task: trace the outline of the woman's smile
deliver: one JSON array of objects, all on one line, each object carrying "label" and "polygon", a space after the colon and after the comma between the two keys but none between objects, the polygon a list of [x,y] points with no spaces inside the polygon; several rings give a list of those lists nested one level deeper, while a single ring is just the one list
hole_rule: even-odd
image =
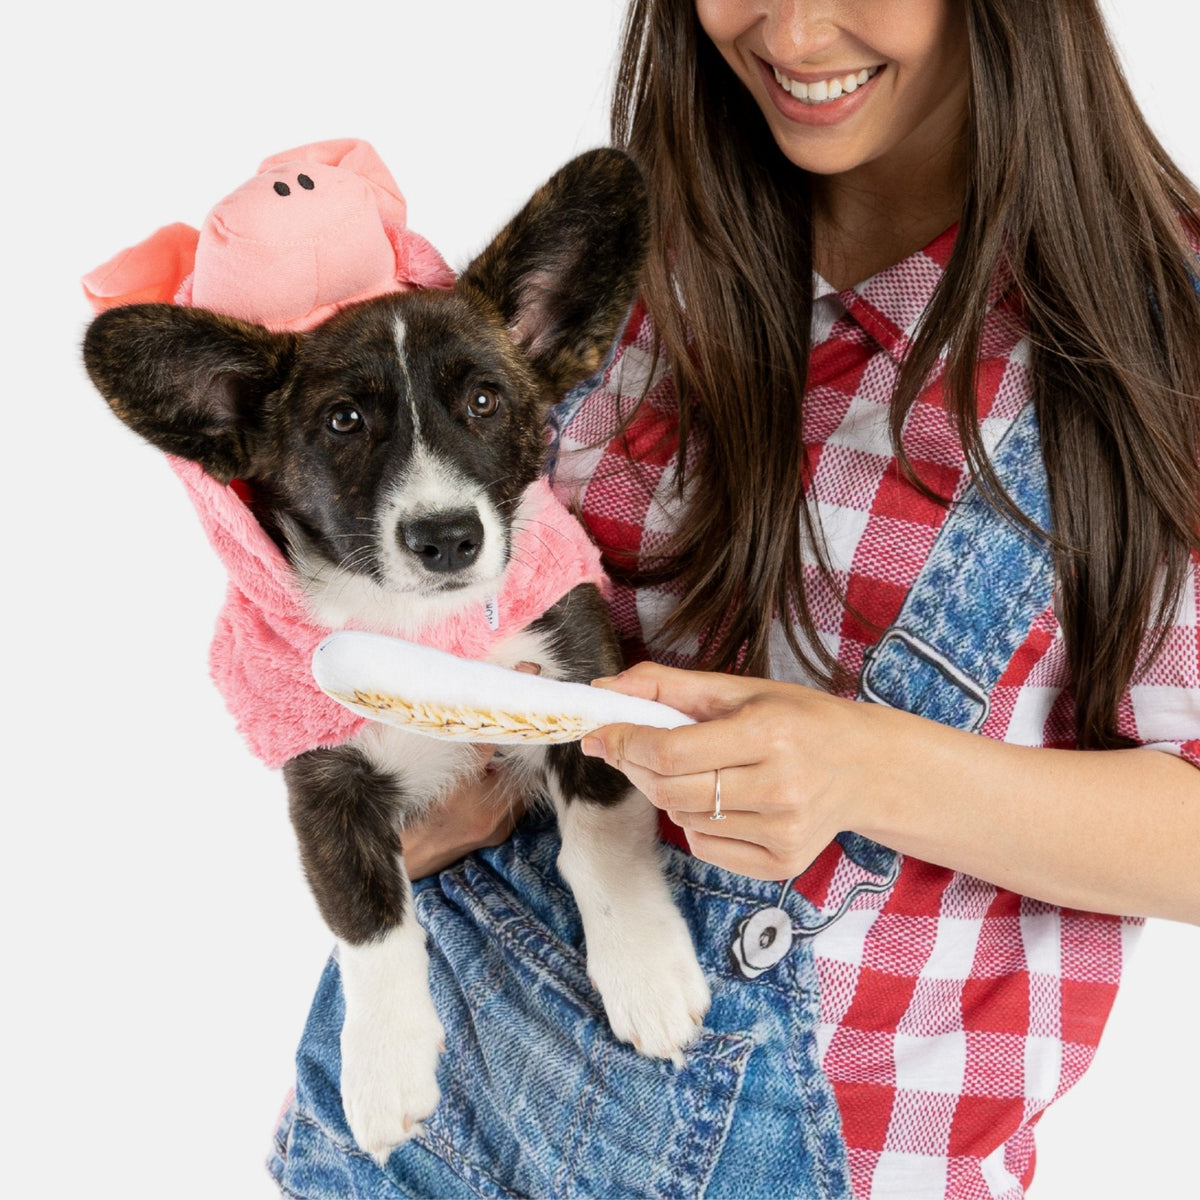
[{"label": "woman's smile", "polygon": [[788,72],[760,58],[755,60],[764,81],[764,90],[779,113],[786,120],[800,124],[815,125],[832,125],[847,119],[860,108],[871,91],[874,80],[885,69],[882,64],[854,69],[798,72]]},{"label": "woman's smile", "polygon": [[965,14],[957,0],[872,0],[794,4],[776,0],[695,0],[699,25],[759,106],[782,153],[796,166],[820,176],[844,176],[875,163],[889,179],[911,184],[954,152],[968,112],[969,64]]},{"label": "woman's smile", "polygon": [[792,78],[778,68],[773,68],[774,77],[779,86],[792,97],[810,105],[826,104],[853,93],[876,75],[882,67],[874,66],[809,82],[799,78]]}]

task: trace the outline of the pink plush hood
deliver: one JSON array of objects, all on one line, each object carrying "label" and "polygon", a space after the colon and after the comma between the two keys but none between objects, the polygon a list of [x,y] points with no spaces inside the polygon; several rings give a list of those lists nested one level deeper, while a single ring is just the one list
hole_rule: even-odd
[{"label": "pink plush hood", "polygon": [[[385,166],[367,142],[344,139],[307,145],[266,159],[255,176],[213,207],[199,231],[181,223],[166,226],[83,277],[84,292],[96,313],[121,304],[161,302],[200,306],[277,330],[308,330],[348,303],[414,287],[452,287],[454,274],[431,244],[407,228],[405,200]],[[310,674],[313,650],[331,630],[315,621],[286,561],[241,498],[238,484],[223,486],[193,463],[168,456],[229,574],[229,586],[210,652],[211,672],[252,751],[273,768],[310,749],[341,744],[360,731],[365,721],[322,693]],[[541,480],[525,494],[520,528],[536,528],[536,536],[519,535],[497,597],[419,634],[419,641],[467,657],[484,657],[496,643],[527,625],[579,582],[603,582],[598,552]]]},{"label": "pink plush hood", "polygon": [[[213,677],[251,750],[271,768],[316,747],[339,745],[353,737],[367,722],[319,690],[311,674],[312,653],[332,630],[316,621],[296,586],[289,564],[232,488],[224,488],[193,463],[176,459],[172,463],[192,498],[210,541],[226,565],[230,583],[211,646],[210,664]],[[528,625],[579,582],[604,583],[598,552],[581,527],[554,496],[543,479],[525,492],[509,564],[496,595],[410,637],[430,646],[467,658],[484,658],[494,645]]]}]

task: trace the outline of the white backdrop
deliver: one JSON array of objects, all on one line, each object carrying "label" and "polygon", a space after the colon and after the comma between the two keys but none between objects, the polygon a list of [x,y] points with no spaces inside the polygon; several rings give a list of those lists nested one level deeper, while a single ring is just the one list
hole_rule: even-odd
[{"label": "white backdrop", "polygon": [[[13,235],[4,252],[4,360],[12,373],[7,465],[0,479],[7,518],[8,774],[0,865],[6,942],[3,1194],[24,1200],[102,1194],[137,1200],[231,1197],[264,1200],[275,1193],[261,1167],[309,999],[330,944],[299,874],[280,781],[245,751],[205,673],[208,635],[223,592],[222,574],[179,487],[159,457],[119,426],[84,380],[77,347],[87,316],[78,276],[161,225],[178,219],[194,224],[268,154],[316,139],[356,136],[373,142],[408,196],[410,224],[460,267],[550,171],[574,152],[602,142],[621,0],[460,0],[452,4],[342,0],[329,9],[221,0],[190,7],[112,0],[100,6],[21,5],[7,20],[0,79],[6,123],[3,187]],[[1044,1120],[1035,1200],[1200,1196],[1192,1161],[1200,1100],[1175,1081],[1200,1078],[1196,995],[1200,987],[1200,929],[1151,924],[1091,1075]],[[1156,129],[1193,175],[1200,176],[1192,58],[1200,17],[1170,0],[1111,0],[1109,7],[1133,80]]]}]

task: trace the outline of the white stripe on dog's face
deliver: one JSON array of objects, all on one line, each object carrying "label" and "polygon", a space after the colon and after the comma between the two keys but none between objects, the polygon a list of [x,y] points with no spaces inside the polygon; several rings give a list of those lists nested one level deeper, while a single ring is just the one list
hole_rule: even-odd
[{"label": "white stripe on dog's face", "polygon": [[[388,588],[408,593],[461,595],[479,585],[488,586],[502,574],[507,563],[507,542],[500,517],[485,491],[425,444],[420,405],[410,375],[407,354],[407,326],[401,313],[396,313],[392,322],[395,353],[411,417],[412,450],[402,481],[383,497],[377,516],[378,558]],[[466,568],[447,574],[431,574],[405,546],[403,527],[410,521],[473,511],[484,529],[483,543],[478,557]]]},{"label": "white stripe on dog's face", "polygon": [[396,313],[393,328],[397,363],[401,373],[410,408],[414,442],[419,441],[421,434],[420,416],[409,374],[406,347],[407,328],[402,316]]}]

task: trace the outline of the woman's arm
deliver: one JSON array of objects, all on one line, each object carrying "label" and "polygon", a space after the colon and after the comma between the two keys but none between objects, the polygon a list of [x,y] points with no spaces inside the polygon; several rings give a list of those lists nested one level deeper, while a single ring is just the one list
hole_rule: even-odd
[{"label": "woman's arm", "polygon": [[[852,830],[907,855],[973,875],[1012,891],[1055,904],[1100,912],[1160,917],[1200,924],[1200,772],[1183,760],[1154,750],[1070,751],[1021,747],[966,733],[898,710],[841,699],[802,686],[643,664],[600,685],[662,701],[695,717],[700,724],[670,731],[618,724],[597,731],[583,746],[621,770],[683,828],[696,855],[733,871],[765,879],[783,879],[801,873],[840,830]],[[721,773],[723,822],[711,822],[717,768]]]}]

